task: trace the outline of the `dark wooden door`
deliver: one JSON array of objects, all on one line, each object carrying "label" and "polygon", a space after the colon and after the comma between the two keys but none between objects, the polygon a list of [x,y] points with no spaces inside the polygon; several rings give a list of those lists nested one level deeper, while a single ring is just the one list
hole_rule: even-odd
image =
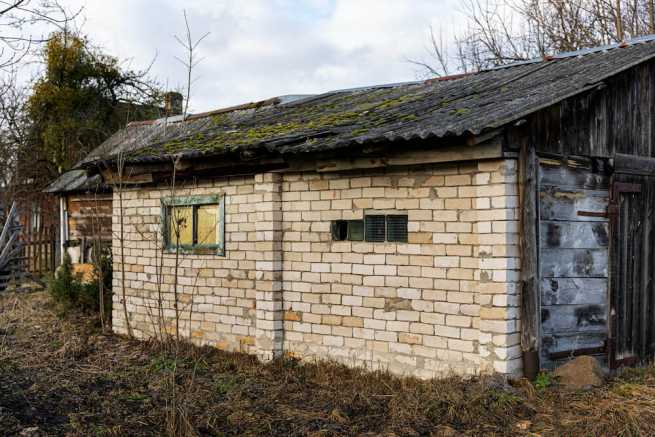
[{"label": "dark wooden door", "polygon": [[612,220],[612,273],[610,367],[615,368],[625,365],[631,365],[648,360],[653,354],[653,299],[651,285],[653,275],[650,257],[652,246],[651,224],[652,208],[648,185],[643,183],[636,177],[623,177],[619,175],[613,180],[610,212]]},{"label": "dark wooden door", "polygon": [[551,367],[574,356],[584,354],[596,355],[604,359],[608,332],[608,290],[609,224],[607,212],[609,201],[609,179],[604,168],[593,161],[554,160],[540,159],[539,174],[539,222],[538,226],[540,297],[540,357],[543,367]]}]

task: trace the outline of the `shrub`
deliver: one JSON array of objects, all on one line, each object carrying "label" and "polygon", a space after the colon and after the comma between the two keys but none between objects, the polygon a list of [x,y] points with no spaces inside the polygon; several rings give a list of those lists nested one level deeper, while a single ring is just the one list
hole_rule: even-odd
[{"label": "shrub", "polygon": [[103,281],[104,289],[103,296],[105,304],[105,314],[111,314],[111,256],[107,253],[101,254],[101,270],[95,264],[91,280],[87,282],[83,280],[82,274],[74,272],[70,256],[66,253],[64,253],[63,263],[48,281],[48,290],[54,301],[61,305],[65,312],[72,309],[96,313],[100,312],[100,289],[98,279],[102,270]]}]

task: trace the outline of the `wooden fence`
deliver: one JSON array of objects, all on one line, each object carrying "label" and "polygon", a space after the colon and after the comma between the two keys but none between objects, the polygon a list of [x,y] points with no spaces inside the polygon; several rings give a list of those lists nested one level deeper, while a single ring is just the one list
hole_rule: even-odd
[{"label": "wooden fence", "polygon": [[42,226],[38,229],[24,229],[21,234],[22,252],[20,259],[23,271],[37,278],[55,271],[57,264],[57,237],[58,227],[54,225]]}]

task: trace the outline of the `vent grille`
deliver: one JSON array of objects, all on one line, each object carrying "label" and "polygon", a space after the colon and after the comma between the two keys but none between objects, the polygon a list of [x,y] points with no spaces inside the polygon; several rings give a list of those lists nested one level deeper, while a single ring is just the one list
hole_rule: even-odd
[{"label": "vent grille", "polygon": [[365,240],[369,242],[385,242],[385,215],[367,215],[365,218]]},{"label": "vent grille", "polygon": [[403,215],[388,215],[387,218],[387,242],[408,242],[408,217]]}]

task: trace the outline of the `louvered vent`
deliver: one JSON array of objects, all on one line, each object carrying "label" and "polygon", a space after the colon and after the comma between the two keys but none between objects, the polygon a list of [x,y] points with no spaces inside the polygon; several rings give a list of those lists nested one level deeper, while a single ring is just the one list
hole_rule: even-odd
[{"label": "louvered vent", "polygon": [[365,218],[365,240],[369,242],[385,242],[385,215],[367,215]]},{"label": "louvered vent", "polygon": [[408,242],[408,217],[404,215],[387,215],[387,242]]}]

